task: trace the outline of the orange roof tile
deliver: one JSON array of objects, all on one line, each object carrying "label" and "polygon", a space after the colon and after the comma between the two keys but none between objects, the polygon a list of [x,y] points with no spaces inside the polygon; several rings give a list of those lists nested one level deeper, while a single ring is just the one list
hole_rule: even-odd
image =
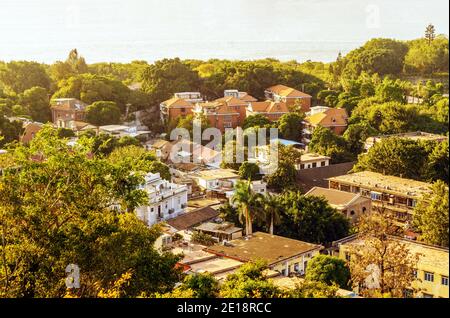
[{"label": "orange roof tile", "polygon": [[335,126],[347,126],[348,115],[345,109],[341,108],[330,108],[323,112],[312,115],[305,118],[305,121],[309,122],[312,125],[320,125],[324,127]]},{"label": "orange roof tile", "polygon": [[266,89],[280,96],[285,97],[294,97],[292,98],[299,97],[307,97],[311,98],[312,96],[290,87],[283,85],[276,85]]},{"label": "orange roof tile", "polygon": [[170,99],[163,102],[164,105],[169,108],[190,108],[194,107],[194,105],[186,100],[181,98],[174,97]]},{"label": "orange roof tile", "polygon": [[257,102],[258,100],[254,97],[245,92],[246,93],[242,96],[238,98],[241,100],[247,102]]},{"label": "orange roof tile", "polygon": [[251,107],[254,113],[255,112],[262,113],[266,113],[289,112],[289,110],[286,104],[282,102],[263,101],[265,102],[255,102],[251,103]]},{"label": "orange roof tile", "polygon": [[228,97],[223,97],[215,100],[215,102],[224,103],[225,103],[230,106],[234,106],[247,105],[247,102],[232,96],[226,96]]}]

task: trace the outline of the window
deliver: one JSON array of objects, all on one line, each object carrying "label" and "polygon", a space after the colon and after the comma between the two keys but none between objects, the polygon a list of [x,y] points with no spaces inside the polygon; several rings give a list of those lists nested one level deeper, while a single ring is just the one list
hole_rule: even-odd
[{"label": "window", "polygon": [[426,272],[425,271],[424,276],[425,281],[433,282],[434,280],[434,274],[430,272]]},{"label": "window", "polygon": [[418,273],[417,270],[413,270],[413,275],[416,279],[418,277]]},{"label": "window", "polygon": [[367,211],[366,207],[363,207],[362,209],[362,213],[365,213]]},{"label": "window", "polygon": [[379,201],[381,201],[382,198],[382,194],[380,193],[375,192],[371,192],[370,196],[372,200]]},{"label": "window", "polygon": [[397,197],[396,196],[395,201],[397,204],[407,205],[407,200],[408,202],[407,198],[401,197]]},{"label": "window", "polygon": [[416,200],[412,199],[408,199],[407,201],[407,205],[410,207],[415,207],[416,205]]},{"label": "window", "polygon": [[299,272],[299,263],[294,263],[294,270],[295,272]]},{"label": "window", "polygon": [[312,163],[312,167],[315,168],[317,167],[317,163],[313,162],[315,163]]},{"label": "window", "polygon": [[447,286],[448,286],[449,283],[448,278],[447,276],[442,276],[441,279],[441,284]]},{"label": "window", "polygon": [[355,215],[355,211],[352,210],[350,213],[350,215],[354,216]]},{"label": "window", "polygon": [[321,164],[322,167],[326,165],[326,161],[322,161]]},{"label": "window", "polygon": [[304,169],[305,167],[304,163],[303,165],[302,163],[300,166],[300,169]]},{"label": "window", "polygon": [[340,189],[341,191],[350,192],[351,189],[349,185],[345,185],[341,184]]},{"label": "window", "polygon": [[181,113],[185,113],[186,109],[185,108],[181,108]]},{"label": "window", "polygon": [[345,255],[345,257],[346,261],[350,261],[350,253],[346,252]]}]

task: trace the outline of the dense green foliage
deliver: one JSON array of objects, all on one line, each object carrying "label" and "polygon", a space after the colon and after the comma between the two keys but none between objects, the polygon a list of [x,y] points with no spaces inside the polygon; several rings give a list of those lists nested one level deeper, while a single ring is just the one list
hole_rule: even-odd
[{"label": "dense green foliage", "polygon": [[107,288],[125,273],[131,273],[132,278],[126,288],[126,296],[131,297],[144,293],[165,292],[172,289],[180,274],[174,267],[179,258],[167,253],[161,254],[152,247],[160,233],[157,228],[149,228],[132,213],[118,213],[114,207],[118,205],[125,209],[130,209],[146,202],[146,193],[136,188],[143,180],[139,174],[131,174],[131,170],[124,166],[117,167],[98,157],[88,158],[89,149],[81,144],[75,147],[68,147],[67,140],[57,137],[57,131],[49,127],[44,127],[27,147],[18,145],[13,152],[15,163],[20,169],[6,170],[0,180],[0,208],[2,243],[0,250],[0,295],[4,297],[63,297],[66,293],[65,279],[67,275],[65,269],[70,264],[77,264],[80,269],[80,280],[81,288],[76,291],[78,297],[96,297],[99,288]]},{"label": "dense green foliage", "polygon": [[17,94],[21,93],[28,89],[38,86],[46,89],[50,89],[51,81],[44,66],[36,62],[18,61],[13,61],[5,64],[2,68],[0,64],[0,82],[9,90]]},{"label": "dense green foliage", "polygon": [[260,170],[258,165],[257,164],[246,161],[241,164],[241,165],[238,172],[241,179],[250,180],[254,181],[260,179]]},{"label": "dense green foliage", "polygon": [[448,140],[440,142],[422,141],[417,141],[393,137],[382,139],[369,149],[368,153],[360,155],[357,163],[353,169],[355,171],[362,171],[367,170],[380,173],[424,181],[444,180],[448,185],[449,175],[449,163]]},{"label": "dense green foliage", "polygon": [[120,121],[120,110],[116,103],[114,102],[97,101],[90,105],[86,109],[86,121],[96,126],[110,125],[114,124],[118,124]]},{"label": "dense green foliage", "polygon": [[268,279],[263,274],[263,270],[267,268],[267,265],[261,261],[253,263],[247,263],[241,266],[236,273],[228,275],[220,290],[220,297],[227,298],[270,298],[281,297],[282,291],[278,288]]},{"label": "dense green foliage", "polygon": [[304,115],[298,113],[292,112],[286,114],[281,117],[277,123],[278,128],[282,138],[286,139],[300,142],[302,139],[303,123]]},{"label": "dense green foliage", "polygon": [[279,225],[275,226],[276,234],[308,242],[319,243],[326,244],[344,237],[349,234],[350,226],[348,219],[343,215],[333,208],[329,206],[327,202],[324,198],[311,196],[305,196],[297,191],[289,191],[280,195],[278,199],[280,210],[281,221]]},{"label": "dense green foliage", "polygon": [[308,146],[311,152],[314,152],[322,155],[329,156],[331,159],[332,163],[338,163],[352,161],[355,159],[355,154],[351,152],[347,148],[348,146],[346,140],[341,136],[335,134],[330,130],[319,125],[314,131],[312,135],[311,141]]},{"label": "dense green foliage", "polygon": [[349,285],[350,275],[350,271],[345,261],[337,257],[330,256],[326,255],[318,255],[308,262],[307,266],[305,279],[311,281],[315,281],[324,283],[328,285],[337,284],[341,288],[348,289]]},{"label": "dense green foliage", "polygon": [[414,212],[413,225],[421,232],[420,239],[428,243],[448,247],[449,245],[449,194],[448,185],[440,181],[433,184],[431,197],[420,201],[416,207]]}]

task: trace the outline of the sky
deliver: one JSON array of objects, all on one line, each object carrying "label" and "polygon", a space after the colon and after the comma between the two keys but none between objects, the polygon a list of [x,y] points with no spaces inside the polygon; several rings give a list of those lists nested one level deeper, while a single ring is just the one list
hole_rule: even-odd
[{"label": "sky", "polygon": [[[65,58],[69,50],[76,47],[90,61],[112,60],[125,61],[142,58],[150,60],[164,56],[205,57],[229,56],[238,58],[264,55],[292,57],[297,50],[325,56],[322,52],[345,50],[356,47],[373,37],[384,37],[405,40],[421,37],[427,24],[433,23],[438,33],[448,34],[449,24],[449,0],[125,0],[0,0],[0,60],[24,59],[50,63]],[[290,46],[283,47],[282,42],[290,42]],[[234,43],[227,46],[222,43]]]}]

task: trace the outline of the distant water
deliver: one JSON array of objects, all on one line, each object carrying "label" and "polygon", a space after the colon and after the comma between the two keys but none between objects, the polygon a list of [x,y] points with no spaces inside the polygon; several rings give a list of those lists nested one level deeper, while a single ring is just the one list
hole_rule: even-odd
[{"label": "distant water", "polygon": [[[179,57],[183,59],[231,59],[248,60],[268,58],[273,58],[283,61],[297,60],[301,62],[309,60],[328,62],[335,60],[339,52],[345,54],[363,43],[357,42],[278,42],[264,42],[260,41],[248,42],[235,42],[231,41],[215,42],[198,42],[156,41],[150,42],[137,41],[133,42],[102,42],[101,44],[88,42],[78,43],[76,47],[86,59],[90,63],[106,61],[127,62],[134,60],[145,60],[149,62],[165,58]],[[55,43],[45,45],[29,43],[18,47],[19,53],[10,56],[6,55],[0,56],[0,60],[21,59],[28,59],[32,56],[35,61],[44,62],[64,59],[72,46]]]},{"label": "distant water", "polygon": [[333,62],[339,52],[346,53],[374,37],[394,38],[403,40],[412,39],[422,36],[427,24],[433,22],[438,33],[448,33],[449,21],[448,12],[449,2],[445,0],[244,0],[18,0],[0,0],[0,60],[34,60],[39,62],[52,63],[57,60],[64,60],[71,49],[77,48],[89,63],[104,61],[128,62],[132,60],[146,60],[150,62],[167,57],[206,59],[212,58],[229,59],[256,59],[270,57],[281,60],[316,61]]}]

